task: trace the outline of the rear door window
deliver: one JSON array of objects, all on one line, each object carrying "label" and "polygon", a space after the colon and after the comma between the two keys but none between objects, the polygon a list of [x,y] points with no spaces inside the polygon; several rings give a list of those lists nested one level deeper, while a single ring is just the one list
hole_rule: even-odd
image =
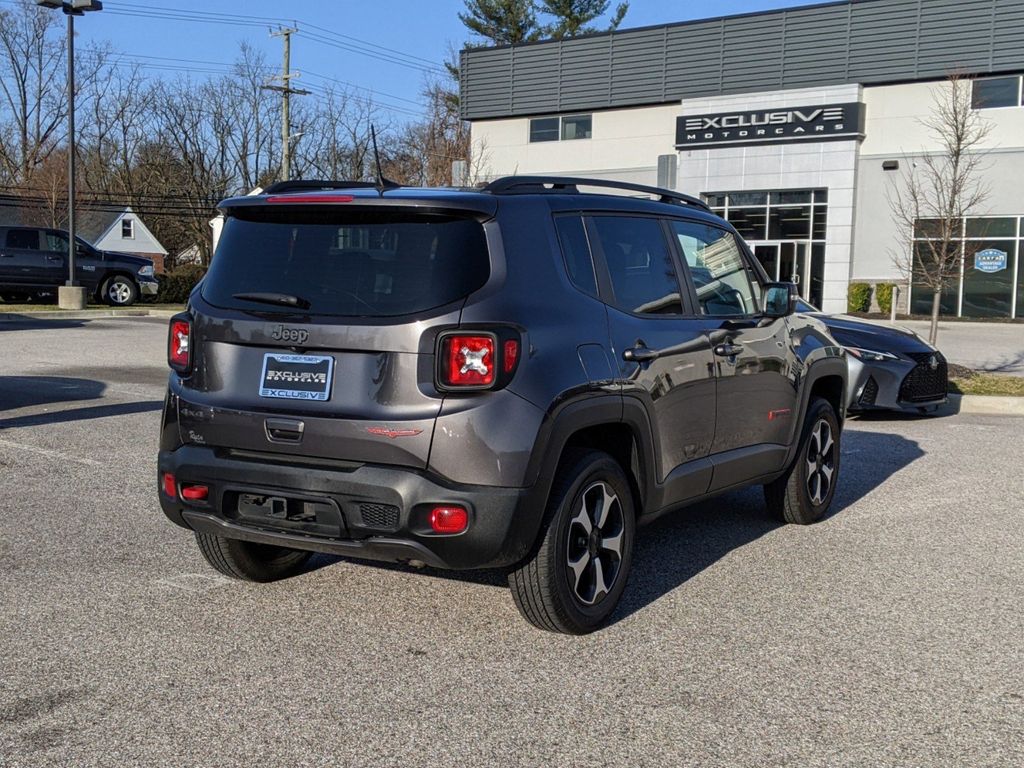
[{"label": "rear door window", "polygon": [[28,229],[8,229],[6,237],[6,247],[13,249],[40,250],[40,238],[38,230]]},{"label": "rear door window", "polygon": [[310,314],[369,317],[394,316],[434,309],[465,297],[485,284],[489,275],[489,259],[483,227],[478,221],[456,216],[435,216],[398,212],[349,211],[344,214],[289,210],[268,211],[262,208],[256,213],[228,216],[202,290],[203,297],[216,306],[262,312],[295,312],[291,309],[237,298],[238,293],[275,293],[289,295],[308,303]]},{"label": "rear door window", "polygon": [[634,314],[683,315],[679,280],[660,220],[652,218],[620,216],[596,216],[591,219],[594,232],[601,249],[614,295],[612,302],[614,306]]}]

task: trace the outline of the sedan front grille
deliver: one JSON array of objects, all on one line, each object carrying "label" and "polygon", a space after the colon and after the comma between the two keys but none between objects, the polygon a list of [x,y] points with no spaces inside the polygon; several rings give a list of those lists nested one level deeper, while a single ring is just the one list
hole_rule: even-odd
[{"label": "sedan front grille", "polygon": [[916,361],[917,365],[907,374],[900,387],[899,401],[911,403],[933,401],[946,397],[948,386],[948,368],[946,360],[942,354],[937,352],[906,353],[908,357]]}]

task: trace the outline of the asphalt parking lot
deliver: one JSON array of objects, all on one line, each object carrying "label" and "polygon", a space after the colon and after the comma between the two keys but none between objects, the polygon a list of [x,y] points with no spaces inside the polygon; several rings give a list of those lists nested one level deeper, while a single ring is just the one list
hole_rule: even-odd
[{"label": "asphalt parking lot", "polygon": [[781,527],[765,515],[758,491],[733,494],[665,518],[641,531],[634,574],[613,625],[586,638],[539,633],[521,620],[499,574],[452,575],[318,557],[309,571],[287,582],[257,587],[221,578],[205,565],[189,534],[165,521],[154,496],[156,439],[164,380],[165,319],[114,320],[0,325],[0,766],[257,765],[263,766],[476,765],[597,766],[1018,766],[1024,763],[1024,534],[1023,418],[991,416],[851,420],[844,437],[842,473],[833,516],[810,528]]}]

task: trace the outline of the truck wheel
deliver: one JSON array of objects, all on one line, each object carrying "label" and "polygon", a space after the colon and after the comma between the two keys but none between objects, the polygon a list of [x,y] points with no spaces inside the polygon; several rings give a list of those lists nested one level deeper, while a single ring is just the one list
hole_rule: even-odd
[{"label": "truck wheel", "polygon": [[312,554],[309,552],[227,538],[204,533],[196,532],[195,536],[200,550],[211,566],[224,575],[245,581],[260,582],[271,582],[297,574]]},{"label": "truck wheel", "polygon": [[630,569],[635,531],[635,515],[631,487],[621,466],[607,454],[597,451],[572,451],[564,457],[551,491],[540,546],[531,559],[509,574],[509,583],[516,605],[527,620],[540,629],[571,634],[586,634],[600,627],[614,610],[624,590]]},{"label": "truck wheel", "polygon": [[133,280],[123,275],[115,275],[105,282],[101,292],[104,301],[112,306],[130,306],[136,302],[139,291]]},{"label": "truck wheel", "polygon": [[800,444],[795,461],[783,476],[764,486],[766,503],[771,513],[788,523],[809,524],[819,520],[830,507],[838,480],[840,465],[840,427],[832,405],[824,398],[814,398],[810,403]]}]

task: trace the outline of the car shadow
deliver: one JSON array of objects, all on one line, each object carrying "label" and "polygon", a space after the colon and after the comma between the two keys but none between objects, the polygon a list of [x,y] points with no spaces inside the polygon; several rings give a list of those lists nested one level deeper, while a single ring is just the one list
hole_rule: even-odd
[{"label": "car shadow", "polygon": [[7,332],[33,330],[45,330],[79,328],[86,324],[87,320],[49,319],[37,318],[29,314],[3,312],[3,305],[0,303],[0,333]]},{"label": "car shadow", "polygon": [[[639,611],[682,586],[691,579],[729,554],[784,526],[767,513],[761,488],[756,486],[727,494],[673,511],[638,529],[629,584],[610,622],[618,622]],[[830,512],[818,525],[825,526],[846,510],[879,487],[894,474],[902,470],[925,454],[916,441],[892,434],[853,430],[844,431],[841,476]],[[506,573],[498,570],[450,571],[431,568],[414,569],[405,565],[353,560],[374,568],[406,572],[417,570],[441,579],[461,581],[507,589]],[[315,570],[347,558],[319,555],[310,561],[310,568]]]},{"label": "car shadow", "polygon": [[[100,381],[82,378],[41,376],[0,376],[0,413],[33,407],[98,400],[104,395],[108,385]],[[86,420],[161,410],[163,403],[159,399],[125,403],[110,403],[80,407],[58,409],[7,418],[0,417],[0,430]]]}]

